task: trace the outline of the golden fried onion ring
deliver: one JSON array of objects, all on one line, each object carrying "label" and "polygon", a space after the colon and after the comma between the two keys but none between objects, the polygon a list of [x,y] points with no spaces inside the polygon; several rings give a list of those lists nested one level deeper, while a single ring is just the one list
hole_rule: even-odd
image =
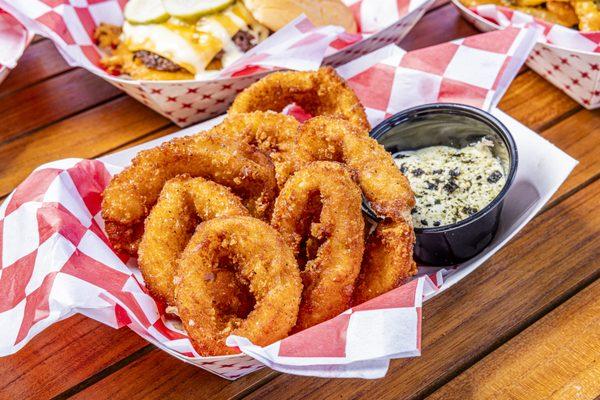
[{"label": "golden fried onion ring", "polygon": [[289,176],[297,167],[298,161],[294,149],[298,134],[299,122],[293,117],[270,111],[265,112],[255,111],[255,112],[230,115],[218,127],[220,136],[247,143],[268,154],[274,163],[276,176],[279,187],[282,187]]},{"label": "golden fried onion ring", "polygon": [[389,153],[373,139],[369,137],[367,132],[343,120],[329,117],[317,117],[309,120],[301,126],[298,139],[298,155],[304,163],[320,160],[342,162],[357,174],[358,182],[373,211],[379,216],[396,220],[403,219],[410,220],[410,211],[415,205],[414,197],[407,178],[400,172]]},{"label": "golden fried onion ring", "polygon": [[345,119],[363,128],[368,130],[370,126],[363,107],[355,93],[339,75],[330,67],[324,67],[316,71],[310,71],[304,72],[298,71],[276,72],[269,75],[248,87],[236,97],[228,112],[230,115],[255,111],[265,111],[269,110],[280,112],[287,106],[294,103],[313,116],[328,115]]},{"label": "golden fried onion ring", "polygon": [[193,177],[200,176],[231,188],[234,193],[242,198],[244,204],[253,216],[260,218],[269,218],[271,206],[277,191],[273,164],[266,155],[246,144],[216,136],[214,130],[202,134],[174,139],[154,148],[140,152],[132,161],[131,165],[113,178],[103,194],[102,213],[109,238],[115,249],[135,256],[140,238],[143,232],[143,222],[156,202],[162,188],[166,181],[180,174],[188,174]]},{"label": "golden fried onion ring", "polygon": [[294,174],[286,183],[275,203],[271,225],[280,233],[299,259],[302,281],[304,287],[295,331],[302,330],[332,318],[349,308],[354,284],[359,272],[364,249],[364,222],[361,211],[362,199],[361,193],[347,168],[341,164],[332,162],[313,162]]},{"label": "golden fried onion ring", "polygon": [[329,117],[318,117],[308,120],[300,129],[298,143],[298,155],[305,163],[320,160],[338,161],[347,165],[357,176],[358,183],[372,210],[384,220],[367,240],[364,259],[360,274],[355,287],[353,304],[359,304],[397,287],[406,278],[416,273],[416,265],[412,257],[413,248],[415,239],[410,212],[415,203],[414,196],[407,179],[396,166],[390,154],[364,131],[346,121]]},{"label": "golden fried onion ring", "polygon": [[352,302],[353,305],[361,304],[390,290],[399,286],[408,278],[416,274],[417,270],[416,264],[413,259],[413,249],[415,241],[414,231],[412,225],[402,220],[397,221],[385,221],[380,223],[372,234],[368,238],[360,274],[357,280]]},{"label": "golden fried onion ring", "polygon": [[[176,287],[175,298],[180,317],[194,347],[203,356],[233,354],[238,351],[225,345],[225,339],[231,334],[243,336],[260,346],[266,346],[287,336],[296,322],[302,287],[297,264],[292,251],[273,228],[260,220],[250,217],[215,218],[200,224],[182,254],[178,269],[178,278],[180,282]],[[232,265],[237,279],[247,284],[256,301],[254,309],[244,318],[234,315],[228,315],[216,306],[213,283],[220,270]]]},{"label": "golden fried onion ring", "polygon": [[170,305],[174,305],[174,291],[175,285],[173,281],[179,256],[186,246],[198,223],[218,217],[233,216],[250,216],[248,210],[242,205],[241,200],[226,187],[200,177],[194,178],[187,176],[180,176],[167,181],[162,190],[157,202],[146,219],[144,232],[139,247],[138,256],[138,264],[147,287],[154,297],[164,301]]}]

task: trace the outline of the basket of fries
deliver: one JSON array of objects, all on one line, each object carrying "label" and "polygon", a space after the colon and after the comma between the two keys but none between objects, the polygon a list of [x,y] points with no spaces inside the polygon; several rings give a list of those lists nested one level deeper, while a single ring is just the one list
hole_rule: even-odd
[{"label": "basket of fries", "polygon": [[558,1],[534,0],[452,0],[464,18],[480,30],[485,32],[504,28],[508,26],[525,26],[533,24],[539,27],[539,41],[529,56],[527,62],[528,66],[567,94],[586,109],[595,109],[600,107],[600,35],[600,10],[596,2],[584,0]]},{"label": "basket of fries", "polygon": [[294,2],[286,0],[155,0],[102,0],[93,2],[36,0],[29,2],[2,0],[0,3],[32,31],[52,39],[69,64],[82,67],[99,76],[182,127],[218,115],[225,111],[235,95],[268,72],[278,69],[307,70],[318,68],[322,63],[336,66],[388,44],[400,41],[421,17],[434,0],[344,0],[311,1]]}]

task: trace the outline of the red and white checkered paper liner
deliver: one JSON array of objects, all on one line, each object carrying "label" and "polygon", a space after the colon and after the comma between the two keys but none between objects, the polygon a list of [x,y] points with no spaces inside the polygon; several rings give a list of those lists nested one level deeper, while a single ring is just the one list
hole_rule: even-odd
[{"label": "red and white checkered paper liner", "polygon": [[323,63],[336,66],[391,43],[398,43],[422,16],[433,0],[345,0],[356,16],[359,25],[363,30],[358,34],[345,34],[340,27],[328,27],[314,28],[305,17],[300,17],[247,53],[236,63],[213,78],[201,80],[177,81],[136,81],[109,75],[98,66],[102,54],[93,41],[93,31],[101,21],[118,25],[122,23],[125,0],[0,0],[0,4],[16,16],[32,31],[52,39],[69,64],[83,67],[96,74],[179,125],[183,126],[218,115],[224,112],[237,93],[269,72],[278,69],[313,70]]},{"label": "red and white checkered paper liner", "polygon": [[539,32],[538,42],[527,60],[527,65],[571,97],[587,109],[595,109],[600,107],[600,32],[593,32],[585,33],[559,25],[546,22],[524,13],[493,5],[484,5],[467,9],[459,0],[452,0],[463,16],[480,30],[485,32],[503,28],[508,26],[521,27],[528,25],[537,25]]},{"label": "red and white checkered paper liner", "polygon": [[14,68],[24,51],[31,41],[33,36],[25,27],[10,14],[0,8],[0,82],[4,81],[10,70]]},{"label": "red and white checkered paper liner", "polygon": [[[113,174],[121,170],[108,161],[69,159],[43,165],[33,172],[6,200],[0,208],[0,324],[0,355],[11,354],[23,347],[33,336],[53,323],[75,313],[81,313],[113,327],[127,326],[156,346],[183,360],[230,379],[235,379],[266,365],[283,372],[314,376],[375,378],[385,375],[390,359],[420,355],[421,309],[423,296],[430,297],[444,282],[444,270],[422,269],[416,279],[394,290],[345,312],[333,319],[263,348],[253,345],[243,338],[230,336],[227,343],[238,347],[246,355],[204,358],[197,356],[185,334],[166,319],[153,300],[144,290],[143,280],[133,260],[122,260],[112,251],[104,233],[100,210],[101,194]],[[451,100],[488,108],[494,105],[518,69],[535,40],[531,30],[506,29],[407,53],[396,47],[387,47],[340,67],[340,71],[367,107],[370,121],[374,125],[388,115],[407,107],[425,102]],[[190,134],[190,128],[179,134]],[[125,165],[133,154],[128,153]]]}]

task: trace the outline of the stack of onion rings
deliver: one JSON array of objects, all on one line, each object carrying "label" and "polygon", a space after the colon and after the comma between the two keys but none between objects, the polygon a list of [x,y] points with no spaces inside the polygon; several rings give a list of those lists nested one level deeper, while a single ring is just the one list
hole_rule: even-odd
[{"label": "stack of onion rings", "polygon": [[132,161],[131,165],[113,178],[103,194],[102,213],[109,238],[114,248],[118,251],[125,252],[133,256],[137,255],[138,244],[143,232],[143,223],[157,199],[166,181],[180,174],[188,174],[193,177],[200,176],[231,188],[234,193],[242,198],[244,204],[253,216],[260,218],[268,218],[277,190],[273,164],[266,155],[245,143],[232,140],[218,136],[214,130],[204,134],[174,139],[150,150],[141,151]]},{"label": "stack of onion rings", "polygon": [[344,120],[323,116],[310,119],[301,127],[298,139],[298,155],[305,164],[318,160],[338,161],[345,164],[356,173],[359,185],[374,212],[385,220],[368,239],[362,268],[354,293],[354,304],[359,304],[395,288],[405,279],[416,273],[416,265],[412,258],[412,251],[415,239],[410,212],[415,202],[408,180],[395,165],[390,154],[363,130]]},{"label": "stack of onion rings", "polygon": [[[129,167],[114,177],[104,193],[102,213],[109,238],[115,249],[139,256],[139,265],[150,293],[158,300],[175,305],[194,346],[202,356],[236,353],[224,343],[229,334],[243,335],[255,344],[263,346],[334,317],[352,305],[359,304],[394,288],[417,271],[411,254],[415,239],[410,214],[415,201],[408,181],[397,168],[390,154],[368,135],[369,126],[364,109],[350,87],[329,67],[313,72],[288,72],[274,73],[247,88],[233,103],[225,120],[207,132],[170,141],[156,148],[140,152]],[[362,194],[382,220],[371,234],[366,233],[361,208]],[[281,113],[292,102],[313,116],[303,124]]]},{"label": "stack of onion rings", "polygon": [[282,236],[300,260],[302,282],[304,286],[298,319],[295,330],[301,330],[327,320],[339,314],[349,307],[354,285],[359,272],[364,249],[364,222],[361,210],[362,199],[360,190],[353,180],[348,169],[339,163],[327,162],[314,162],[297,172],[288,180],[276,201],[271,224]]},{"label": "stack of onion rings", "polygon": [[138,249],[138,264],[147,287],[154,297],[163,300],[170,305],[174,305],[174,291],[175,285],[173,281],[179,257],[199,222],[219,217],[230,216],[250,216],[249,212],[242,204],[239,198],[232,193],[228,188],[200,177],[194,178],[187,176],[180,176],[166,182],[155,205],[146,219],[144,232]]}]

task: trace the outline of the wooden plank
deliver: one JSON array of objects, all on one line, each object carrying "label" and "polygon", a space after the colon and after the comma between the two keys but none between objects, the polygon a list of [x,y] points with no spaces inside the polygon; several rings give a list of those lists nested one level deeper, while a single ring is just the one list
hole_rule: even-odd
[{"label": "wooden plank", "polygon": [[366,397],[379,399],[418,398],[435,389],[503,342],[529,325],[557,304],[600,276],[600,238],[597,227],[600,223],[600,213],[596,212],[600,196],[600,181],[596,181],[535,219],[506,247],[493,256],[491,260],[448,291],[426,303],[423,310],[424,319],[422,343],[423,353],[419,358],[393,361],[386,379],[373,381],[357,380],[324,380],[316,378],[279,375],[269,383],[251,394],[248,399],[290,398],[305,398],[333,399]]},{"label": "wooden plank", "polygon": [[600,130],[600,119],[597,111],[591,111],[583,109],[574,115],[566,119],[544,132],[543,136],[551,142],[578,160],[579,163],[576,167],[565,184],[561,186],[553,198],[553,200],[566,194],[600,174],[600,136],[598,133]]},{"label": "wooden plank", "polygon": [[479,33],[474,27],[463,20],[454,6],[449,3],[427,13],[416,25],[407,36],[401,41],[400,46],[404,49],[408,51],[425,47],[468,36]]},{"label": "wooden plank", "polygon": [[0,97],[4,96],[15,91],[69,70],[71,68],[57,51],[53,43],[49,40],[45,39],[31,44],[25,51],[18,63],[15,69],[11,71],[7,78],[0,86]]},{"label": "wooden plank", "polygon": [[499,104],[499,108],[530,128],[538,132],[547,129],[562,119],[582,109],[577,103],[556,87],[552,85],[539,75],[531,70],[527,70],[526,72],[516,77],[511,84],[508,91]]},{"label": "wooden plank", "polygon": [[160,350],[156,349],[127,366],[75,395],[73,399],[108,398],[149,399],[179,398],[184,399],[188,398],[207,399],[227,398],[238,397],[242,394],[252,390],[253,386],[271,373],[269,369],[264,369],[232,382],[226,380],[194,366],[184,363]]},{"label": "wooden plank", "polygon": [[40,398],[51,398],[136,351],[149,344],[127,328],[116,330],[100,324],[92,319],[77,315],[54,325],[36,337],[20,351],[11,356],[3,357],[0,363],[0,398],[7,399]]},{"label": "wooden plank", "polygon": [[0,195],[6,195],[35,168],[43,163],[58,159],[70,157],[93,158],[139,138],[144,135],[168,125],[168,120],[131,98],[123,96],[115,100],[30,134],[11,141],[0,146],[0,157],[3,161],[0,167]]},{"label": "wooden plank", "polygon": [[434,393],[429,399],[464,399],[469,398],[486,399],[509,398],[544,399],[592,399],[600,397],[600,280],[598,280],[527,329]]},{"label": "wooden plank", "polygon": [[82,69],[75,69],[49,80],[43,81],[4,97],[0,99],[0,119],[3,124],[3,128],[0,132],[0,144],[13,139],[18,136],[84,110],[121,94],[119,90],[96,76]]}]

